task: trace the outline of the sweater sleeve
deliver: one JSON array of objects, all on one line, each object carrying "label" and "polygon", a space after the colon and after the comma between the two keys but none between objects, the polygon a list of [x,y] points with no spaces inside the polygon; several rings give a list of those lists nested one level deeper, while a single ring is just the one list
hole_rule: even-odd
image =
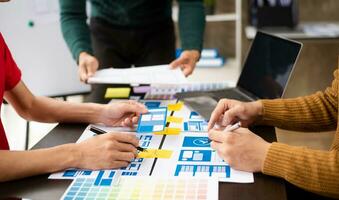
[{"label": "sweater sleeve", "polygon": [[262,124],[274,126],[281,128],[290,130],[303,131],[324,131],[333,130],[337,127],[338,103],[338,99],[337,95],[338,89],[338,69],[334,73],[335,78],[333,82],[332,81],[332,86],[327,88],[324,92],[318,92],[314,94],[309,96],[291,99],[262,100],[261,101],[263,104],[263,118],[257,124]]},{"label": "sweater sleeve", "polygon": [[63,36],[71,52],[74,59],[78,62],[79,55],[82,51],[92,54],[92,49],[91,45],[90,32],[89,28],[86,22],[87,18],[86,11],[86,0],[59,0],[60,8],[60,14],[61,28]]},{"label": "sweater sleeve", "polygon": [[269,175],[280,177],[288,181],[297,186],[309,191],[330,197],[339,198],[339,153],[337,148],[330,151],[325,151],[313,150],[303,147],[295,147],[284,144],[277,143],[273,143],[268,151],[263,168],[263,173]]},{"label": "sweater sleeve", "polygon": [[181,42],[182,49],[187,50],[196,50],[201,51],[203,44],[203,38],[205,26],[205,17],[204,6],[202,0],[178,0],[179,6],[179,31]]}]

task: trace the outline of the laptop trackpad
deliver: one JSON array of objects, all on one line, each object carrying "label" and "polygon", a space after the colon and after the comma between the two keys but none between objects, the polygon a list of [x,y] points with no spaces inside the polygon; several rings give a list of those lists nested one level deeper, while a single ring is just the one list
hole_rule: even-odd
[{"label": "laptop trackpad", "polygon": [[197,112],[208,121],[212,112],[215,108],[218,102],[212,98],[208,96],[200,96],[198,97],[185,97],[181,99],[187,105]]}]

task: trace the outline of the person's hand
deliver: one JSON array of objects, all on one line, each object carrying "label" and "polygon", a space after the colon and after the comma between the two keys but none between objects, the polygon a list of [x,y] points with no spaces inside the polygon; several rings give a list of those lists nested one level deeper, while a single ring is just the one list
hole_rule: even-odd
[{"label": "person's hand", "polygon": [[199,51],[195,50],[186,50],[181,53],[180,57],[175,60],[171,63],[170,64],[171,68],[174,69],[180,67],[186,77],[190,75],[193,71],[200,57],[200,55]]},{"label": "person's hand", "polygon": [[108,126],[132,126],[136,123],[137,123],[140,115],[148,112],[146,106],[135,101],[126,101],[117,103],[113,103],[105,105],[103,105],[103,109],[101,110],[96,122],[97,123],[103,123]]},{"label": "person's hand", "polygon": [[74,167],[78,168],[95,170],[102,169],[108,169],[126,167],[132,160],[136,158],[137,154],[137,149],[135,148],[139,146],[139,141],[134,134],[124,133],[106,133],[106,134],[95,136],[75,145],[76,158],[78,160]]},{"label": "person's hand", "polygon": [[93,76],[97,70],[99,66],[99,63],[97,59],[93,56],[85,52],[81,52],[79,56],[79,62],[78,72],[80,79],[82,82],[86,82],[87,81],[89,77]]},{"label": "person's hand", "polygon": [[212,141],[211,144],[211,148],[217,151],[218,155],[227,163],[233,168],[237,170],[252,172],[260,172],[263,168],[264,161],[269,148],[271,144],[265,141],[261,138],[247,129],[243,128],[239,128],[232,132],[226,132],[218,131],[213,129],[209,131],[209,137]]},{"label": "person's hand", "polygon": [[208,130],[212,129],[213,128],[215,124],[225,127],[240,121],[242,127],[247,127],[252,123],[260,116],[262,115],[262,104],[260,101],[250,102],[246,103],[235,100],[225,99],[221,99],[218,103],[216,107],[212,113],[208,124]]}]

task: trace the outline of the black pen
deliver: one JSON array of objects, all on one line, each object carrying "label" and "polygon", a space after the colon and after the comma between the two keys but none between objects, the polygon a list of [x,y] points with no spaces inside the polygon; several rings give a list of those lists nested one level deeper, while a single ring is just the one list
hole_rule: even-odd
[{"label": "black pen", "polygon": [[[89,130],[97,134],[98,135],[104,134],[107,133],[107,132],[103,130],[93,126],[91,126]],[[146,149],[141,147],[137,147],[135,148],[139,151],[146,151]]]}]

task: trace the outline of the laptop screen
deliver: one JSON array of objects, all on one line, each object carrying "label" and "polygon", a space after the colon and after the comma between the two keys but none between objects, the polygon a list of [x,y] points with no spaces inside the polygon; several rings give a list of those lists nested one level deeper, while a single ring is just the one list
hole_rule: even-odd
[{"label": "laptop screen", "polygon": [[301,43],[296,42],[274,36],[261,32],[257,32],[246,60],[241,74],[237,84],[238,87],[262,99],[265,98],[272,99],[281,97],[283,93],[288,80],[301,48]]}]

